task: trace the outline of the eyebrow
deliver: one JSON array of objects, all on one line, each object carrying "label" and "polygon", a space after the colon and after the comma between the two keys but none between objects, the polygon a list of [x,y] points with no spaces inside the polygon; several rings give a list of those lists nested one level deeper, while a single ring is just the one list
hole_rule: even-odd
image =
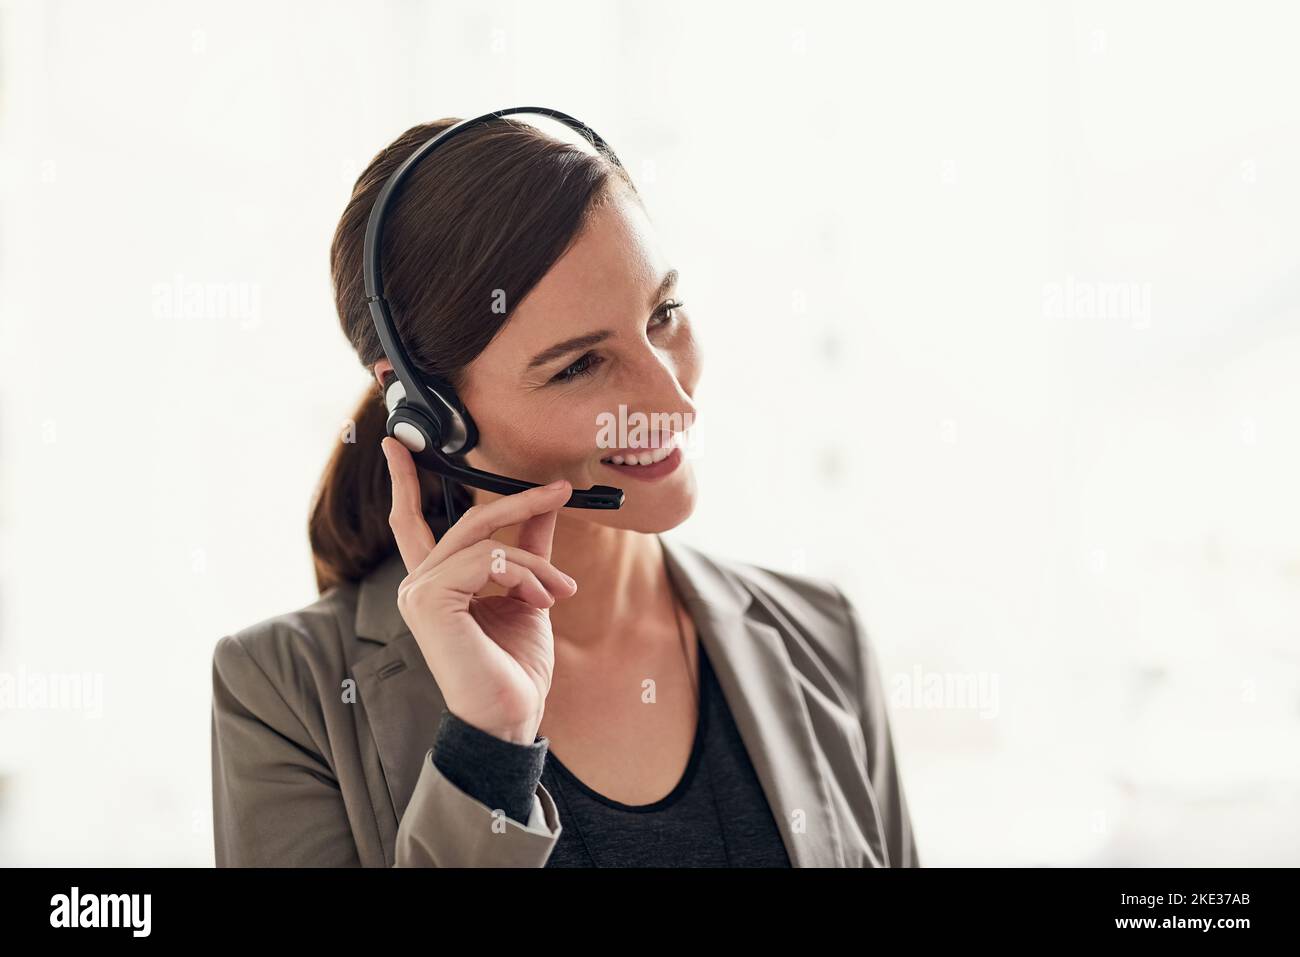
[{"label": "eyebrow", "polygon": [[[562,357],[575,350],[590,347],[610,337],[613,333],[609,330],[605,329],[568,339],[551,346],[534,356],[526,368],[530,370]],[[647,308],[652,310],[665,294],[676,285],[679,277],[678,269],[669,269],[650,298]]]},{"label": "eyebrow", "polygon": [[550,347],[533,357],[526,368],[530,370],[540,365],[544,365],[577,349],[588,347],[598,343],[612,335],[611,330],[600,330],[595,332],[565,340]]},{"label": "eyebrow", "polygon": [[675,286],[678,280],[679,276],[677,269],[671,268],[665,274],[658,287],[651,296],[647,305],[648,310],[656,307],[664,295]]}]

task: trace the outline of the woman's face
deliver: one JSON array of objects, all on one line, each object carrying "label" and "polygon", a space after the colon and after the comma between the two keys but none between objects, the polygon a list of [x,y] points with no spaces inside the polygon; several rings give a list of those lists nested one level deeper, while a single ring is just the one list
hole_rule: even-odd
[{"label": "woman's face", "polygon": [[623,506],[618,510],[564,509],[561,515],[643,532],[661,532],[682,523],[693,511],[697,487],[689,459],[679,450],[664,464],[677,466],[661,476],[664,466],[615,465],[608,462],[621,448],[653,453],[685,442],[696,412],[692,399],[702,366],[686,309],[673,307],[681,298],[671,266],[659,250],[652,226],[638,202],[620,191],[592,220],[582,235],[515,309],[500,333],[467,369],[460,395],[479,428],[479,443],[465,458],[475,467],[539,483],[565,478],[578,490],[600,483],[624,489]]}]

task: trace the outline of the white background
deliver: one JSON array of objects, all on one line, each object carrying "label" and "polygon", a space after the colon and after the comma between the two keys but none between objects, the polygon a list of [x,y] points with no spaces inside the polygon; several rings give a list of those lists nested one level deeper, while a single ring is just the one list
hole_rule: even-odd
[{"label": "white background", "polygon": [[[1300,864],[1300,719],[1297,405],[1300,401],[1300,67],[1295,6],[1287,3],[505,3],[6,2],[0,5],[2,195],[0,199],[0,676],[87,674],[103,688],[97,708],[0,707],[0,864],[211,865],[210,652],[220,636],[316,598],[305,528],[314,483],[367,378],[337,327],[328,275],[328,245],[353,181],[371,156],[412,124],[516,105],[551,105],[591,122],[632,170],[675,265],[705,349],[697,514],[674,534],[728,556],[836,579],[856,602],[884,664],[899,760],[924,864]],[[166,303],[190,287],[241,290],[253,308],[169,314]],[[908,697],[915,679],[983,681],[987,699]],[[1086,298],[1118,289],[1132,301]]]}]

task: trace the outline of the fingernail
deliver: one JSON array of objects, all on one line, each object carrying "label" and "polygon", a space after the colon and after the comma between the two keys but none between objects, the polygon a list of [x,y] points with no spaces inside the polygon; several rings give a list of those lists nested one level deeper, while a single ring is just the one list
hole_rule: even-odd
[{"label": "fingernail", "polygon": [[548,484],[545,488],[557,490],[563,488],[566,484],[566,480],[560,479]]}]

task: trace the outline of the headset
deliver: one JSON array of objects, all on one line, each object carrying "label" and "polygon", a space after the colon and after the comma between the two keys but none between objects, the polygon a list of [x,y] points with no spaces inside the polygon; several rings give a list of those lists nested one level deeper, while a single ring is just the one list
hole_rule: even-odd
[{"label": "headset", "polygon": [[[478,443],[478,429],[453,387],[442,377],[416,369],[399,338],[384,294],[380,255],[383,222],[401,186],[415,166],[442,145],[475,126],[513,114],[533,113],[557,119],[584,137],[622,169],[622,165],[597,132],[572,116],[547,107],[512,107],[463,120],[427,140],[396,168],[380,191],[369,216],[364,241],[364,296],[384,351],[394,370],[384,378],[384,400],[388,413],[386,432],[406,446],[417,464],[440,475],[448,529],[457,521],[449,480],[503,495],[515,494],[541,485],[481,470],[453,460],[450,456],[462,456]],[[595,484],[587,490],[574,490],[564,507],[618,510],[624,501],[622,489]]]}]

